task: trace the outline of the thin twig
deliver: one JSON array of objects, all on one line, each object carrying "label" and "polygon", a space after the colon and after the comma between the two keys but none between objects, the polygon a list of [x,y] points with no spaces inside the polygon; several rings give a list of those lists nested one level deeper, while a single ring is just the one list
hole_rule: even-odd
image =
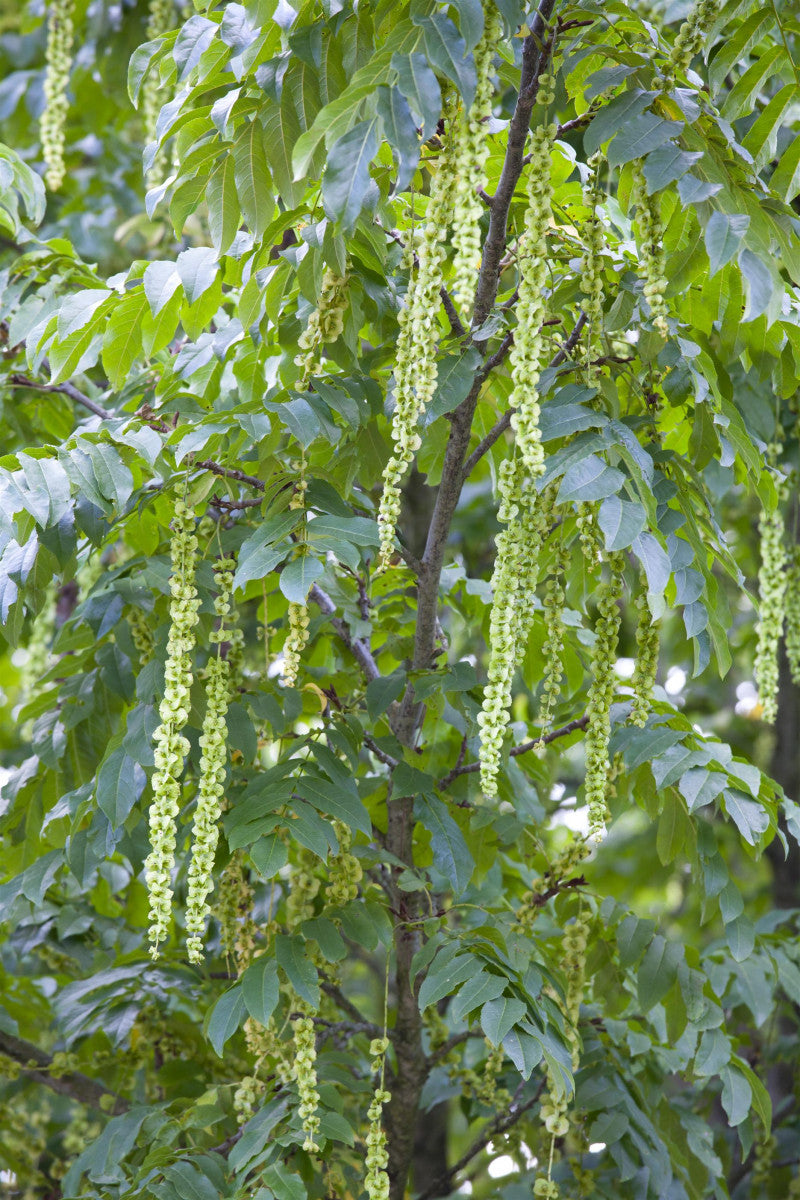
[{"label": "thin twig", "polygon": [[83,393],[68,381],[55,385],[38,382],[20,374],[14,374],[9,377],[8,382],[11,387],[23,387],[47,393],[58,393],[63,394],[89,411],[102,419],[111,419],[113,414],[95,401]]},{"label": "thin twig", "polygon": [[368,643],[363,639],[353,637],[345,620],[335,616],[336,608],[331,598],[317,584],[313,584],[309,593],[309,597],[331,621],[332,625],[340,639],[355,657],[368,681],[378,678],[380,673]]},{"label": "thin twig", "polygon": [[[465,462],[462,471],[462,476],[466,480],[475,466],[510,426],[512,410],[508,409],[498,420],[490,431],[485,436]],[[553,369],[561,365],[578,343],[587,320],[585,313],[581,312],[572,331],[560,349],[548,364],[548,369]]]},{"label": "thin twig", "polygon": [[433,1197],[449,1195],[452,1190],[452,1185],[456,1177],[493,1139],[497,1134],[505,1132],[515,1124],[531,1109],[538,1103],[545,1086],[546,1081],[542,1080],[534,1096],[517,1108],[512,1101],[512,1106],[507,1112],[500,1114],[486,1126],[484,1130],[457,1162],[418,1196],[416,1200],[432,1200]]},{"label": "thin twig", "polygon": [[95,1080],[79,1072],[66,1071],[62,1074],[52,1074],[53,1058],[32,1044],[0,1030],[0,1051],[20,1064],[20,1070],[27,1079],[41,1084],[56,1092],[70,1097],[94,1109],[118,1115],[126,1111],[129,1106],[125,1100]]},{"label": "thin twig", "polygon": [[[548,745],[557,740],[579,730],[585,730],[588,723],[588,715],[584,715],[541,737],[538,737],[514,747],[510,751],[511,757],[517,757],[528,752],[541,744]],[[476,772],[480,770],[480,761],[462,765],[459,761],[446,776],[438,781],[437,787],[440,791],[446,789],[453,780],[462,775]]]}]

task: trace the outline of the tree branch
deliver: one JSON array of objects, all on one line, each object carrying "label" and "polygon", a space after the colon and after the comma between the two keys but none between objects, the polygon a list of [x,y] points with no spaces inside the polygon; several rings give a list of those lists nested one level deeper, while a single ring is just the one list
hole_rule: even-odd
[{"label": "tree branch", "polygon": [[331,618],[331,623],[339,638],[355,657],[368,681],[378,678],[380,673],[368,643],[364,639],[353,638],[345,620],[335,616],[336,608],[331,598],[317,584],[313,584],[309,593],[309,598],[319,607],[323,614]]},{"label": "tree branch", "polygon": [[[511,757],[516,757],[526,753],[535,748],[541,743],[548,745],[557,740],[579,730],[585,730],[588,723],[588,715],[584,715],[541,737],[537,737],[510,749]],[[449,773],[438,780],[437,787],[440,791],[446,789],[453,780],[461,775],[478,772],[480,768],[480,762],[465,764],[458,762]]]},{"label": "tree branch", "polygon": [[102,419],[111,419],[113,414],[81,391],[68,381],[55,385],[41,383],[20,374],[14,374],[9,377],[8,384],[13,387],[22,387],[47,393],[58,393],[63,394],[89,411]]},{"label": "tree branch", "polygon": [[435,1197],[450,1195],[456,1177],[492,1140],[497,1134],[505,1132],[520,1120],[524,1114],[534,1107],[539,1101],[546,1082],[542,1080],[534,1096],[518,1107],[513,1105],[505,1114],[500,1114],[486,1126],[484,1130],[457,1162],[443,1175],[436,1180],[418,1196],[416,1200],[431,1200]]},{"label": "tree branch", "polygon": [[53,1058],[31,1043],[0,1031],[0,1051],[20,1064],[22,1072],[30,1081],[40,1083],[54,1091],[72,1098],[94,1109],[118,1116],[129,1108],[127,1102],[98,1082],[79,1072],[68,1071],[58,1076],[51,1073]]}]

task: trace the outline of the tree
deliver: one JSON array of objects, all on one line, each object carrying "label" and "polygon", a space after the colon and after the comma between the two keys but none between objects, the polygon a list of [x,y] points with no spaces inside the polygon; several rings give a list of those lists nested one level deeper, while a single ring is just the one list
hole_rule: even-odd
[{"label": "tree", "polygon": [[798,808],[794,683],[800,675],[800,560],[797,505],[800,302],[797,20],[772,2],[628,5],[590,0],[419,0],[351,6],[340,0],[142,6],[53,0],[1,15],[2,419],[0,585],[3,777],[0,1159],[11,1192],[32,1197],[392,1197],[697,1197],[799,1195],[797,874]]}]

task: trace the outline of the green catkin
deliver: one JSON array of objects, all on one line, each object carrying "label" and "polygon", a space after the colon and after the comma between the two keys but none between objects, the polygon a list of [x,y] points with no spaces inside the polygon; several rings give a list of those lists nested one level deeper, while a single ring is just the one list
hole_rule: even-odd
[{"label": "green catkin", "polygon": [[544,339],[542,324],[545,313],[544,290],[548,274],[546,237],[552,214],[551,153],[557,130],[556,125],[546,125],[533,130],[528,178],[528,202],[525,218],[525,230],[520,244],[519,267],[519,297],[516,305],[517,325],[510,354],[512,387],[510,402],[512,409],[511,426],[515,432],[516,444],[525,467],[535,477],[544,471],[544,454],[539,427],[540,410],[538,388]]},{"label": "green catkin", "polygon": [[668,90],[674,82],[677,73],[687,71],[693,59],[702,47],[706,36],[720,9],[720,0],[696,0],[681,26],[668,58],[660,84],[664,90]]},{"label": "green catkin", "polygon": [[660,644],[660,623],[654,622],[648,603],[646,593],[641,592],[636,602],[639,612],[636,634],[637,654],[635,667],[631,681],[634,696],[629,719],[631,724],[641,727],[646,725],[652,702],[652,695],[657,673]]},{"label": "green catkin", "polygon": [[501,33],[500,13],[493,7],[486,6],[484,12],[484,32],[474,51],[477,82],[474,100],[458,131],[458,149],[456,155],[459,166],[454,189],[452,226],[453,262],[452,297],[457,308],[465,314],[470,312],[474,296],[476,277],[481,261],[480,219],[484,208],[478,192],[485,186],[485,169],[489,151],[488,123],[492,113],[493,90],[491,71],[495,52]]},{"label": "green catkin", "polygon": [[581,502],[577,504],[576,523],[582,553],[586,567],[591,572],[595,572],[600,566],[602,562],[602,556],[603,538],[597,522],[597,506],[590,502]]},{"label": "green catkin", "polygon": [[217,653],[209,659],[206,683],[206,710],[200,740],[201,754],[197,804],[195,810],[192,835],[192,856],[188,874],[188,890],[186,916],[187,949],[190,962],[199,963],[203,960],[203,936],[210,907],[207,898],[214,886],[213,869],[219,834],[218,826],[224,793],[227,752],[227,710],[231,695],[230,678],[230,662],[221,655],[221,643],[229,637],[226,625],[233,615],[232,592],[235,561],[223,557],[215,566],[218,591],[214,604],[219,626],[210,636],[211,643],[217,645]]},{"label": "green catkin", "polygon": [[[152,66],[142,85],[141,106],[146,144],[156,140],[156,125],[161,106],[160,101],[161,85],[158,70]],[[173,0],[150,0],[146,30],[146,40],[151,41],[161,38],[173,28],[175,13]],[[159,173],[158,169],[167,162],[162,150],[152,168],[153,175]]]},{"label": "green catkin", "polygon": [[618,601],[620,593],[623,561],[619,553],[608,556],[609,576],[599,587],[598,609],[591,663],[591,682],[586,708],[588,719],[585,742],[586,764],[585,795],[588,811],[590,833],[597,842],[603,839],[607,817],[607,792],[609,771],[610,709],[615,689],[615,664],[621,613]]},{"label": "green catkin", "polygon": [[438,313],[445,255],[445,241],[450,223],[454,183],[456,174],[452,141],[456,118],[456,104],[451,102],[445,109],[445,138],[436,173],[432,181],[425,222],[417,246],[418,269],[413,273],[413,246],[410,238],[406,250],[405,261],[410,277],[406,301],[397,318],[400,326],[394,373],[394,411],[391,430],[393,453],[383,472],[383,488],[378,515],[380,540],[379,569],[387,568],[394,553],[394,538],[401,507],[401,485],[421,444],[417,423],[434,396],[438,372],[436,353],[438,338]]},{"label": "green catkin", "polygon": [[159,944],[168,936],[171,917],[172,893],[172,873],[175,858],[176,824],[181,792],[180,780],[185,759],[191,746],[181,732],[187,722],[192,679],[191,656],[194,646],[199,604],[195,582],[196,542],[194,512],[181,501],[177,501],[172,523],[170,592],[170,627],[165,668],[165,692],[159,709],[160,723],[154,733],[155,755],[155,771],[152,782],[153,796],[149,817],[151,851],[144,863],[150,904],[150,928],[151,956],[157,958]]},{"label": "green catkin", "polygon": [[299,354],[295,357],[295,364],[301,368],[301,376],[298,386],[301,390],[306,387],[310,378],[321,371],[324,356],[323,345],[335,342],[341,336],[344,326],[344,315],[349,303],[348,274],[341,276],[328,267],[323,277],[316,308],[312,313],[305,329],[298,339]]},{"label": "green catkin", "polygon": [[527,589],[520,588],[522,547],[531,559],[538,554],[539,540],[525,539],[523,524],[533,503],[520,460],[515,456],[501,463],[498,486],[500,501],[497,518],[503,526],[496,538],[496,556],[492,580],[493,601],[490,616],[488,679],[484,691],[482,710],[477,719],[480,730],[480,774],[482,791],[487,798],[496,796],[502,744],[507,726],[507,716],[511,700],[511,688],[517,660],[520,627],[526,619],[519,610],[524,603],[531,604],[533,595],[531,584],[534,568],[534,561],[528,561],[526,569]]},{"label": "green catkin", "polygon": [[[589,927],[589,918],[581,913],[573,924],[567,926],[563,934],[563,953],[562,962],[567,982],[565,998],[561,1005],[565,1020],[565,1028],[571,1048],[573,1073],[578,1069],[580,1054],[580,1041],[578,1025],[585,984],[585,966]],[[547,1071],[547,1094],[540,1108],[540,1116],[551,1139],[551,1144],[547,1177],[540,1177],[534,1185],[533,1195],[544,1200],[557,1200],[560,1191],[550,1177],[555,1139],[564,1137],[569,1132],[568,1106],[567,1099],[556,1086],[552,1073]]]},{"label": "green catkin", "polygon": [[139,655],[140,666],[144,666],[152,657],[155,647],[155,642],[152,630],[145,614],[139,609],[131,609],[127,615],[127,619],[133,643]]},{"label": "green catkin", "polygon": [[[287,616],[287,635],[284,643],[282,677],[285,685],[292,687],[296,684],[303,652],[308,641],[310,620],[307,603],[289,602]],[[289,508],[294,510],[305,509],[305,495],[308,487],[305,472],[305,459],[303,459],[300,474]]]},{"label": "green catkin", "polygon": [[668,335],[667,317],[669,310],[664,296],[667,286],[664,235],[658,196],[648,194],[642,159],[637,159],[632,163],[633,181],[633,199],[636,205],[636,221],[640,235],[640,262],[644,279],[643,294],[648,303],[654,326],[665,339]]},{"label": "green catkin", "polygon": [[301,1119],[305,1136],[302,1148],[310,1153],[317,1153],[319,1149],[316,1139],[320,1126],[320,1119],[317,1114],[320,1100],[317,1084],[317,1077],[315,1063],[317,1056],[313,1021],[308,1013],[292,1021],[295,1054],[293,1070],[293,1077],[297,1085],[300,1102],[298,1112]]},{"label": "green catkin", "polygon": [[73,21],[75,4],[73,0],[51,0],[48,13],[46,60],[47,66],[44,86],[45,106],[40,121],[40,133],[43,155],[46,167],[45,178],[48,186],[55,192],[60,188],[65,175],[64,151],[65,143],[65,125],[69,107],[67,93],[72,61],[74,29]]},{"label": "green catkin", "polygon": [[585,296],[583,310],[587,319],[587,332],[585,342],[588,378],[590,383],[596,378],[599,369],[592,365],[598,353],[603,330],[603,287],[601,258],[604,244],[604,227],[598,210],[603,196],[600,179],[603,156],[597,152],[588,161],[590,173],[584,193],[584,202],[589,211],[585,229],[585,250],[582,263],[581,288]]},{"label": "green catkin", "polygon": [[756,1139],[754,1147],[754,1160],[750,1183],[750,1190],[754,1200],[758,1200],[767,1195],[768,1187],[773,1174],[774,1160],[778,1144],[776,1136],[767,1130],[762,1130],[762,1135]]},{"label": "green catkin", "polygon": [[565,635],[563,616],[566,597],[565,584],[565,573],[567,565],[566,549],[562,546],[557,556],[553,573],[548,581],[543,602],[546,634],[542,651],[543,667],[543,685],[538,717],[540,732],[537,747],[544,747],[543,739],[550,725],[559,697],[563,671],[562,658]]},{"label": "green catkin", "polygon": [[761,550],[761,564],[758,577],[759,601],[759,617],[757,627],[757,644],[755,660],[755,673],[762,719],[771,724],[776,720],[779,674],[778,651],[783,628],[785,595],[787,582],[787,558],[784,540],[784,524],[780,506],[782,488],[779,487],[778,506],[772,511],[762,509],[759,515],[759,530]]},{"label": "green catkin", "polygon": [[790,569],[787,574],[785,601],[785,648],[793,682],[800,685],[800,546],[795,546],[792,552]]},{"label": "green catkin", "polygon": [[787,1194],[787,1200],[800,1200],[800,1172],[798,1172],[790,1182]]},{"label": "green catkin", "polygon": [[328,883],[325,897],[326,903],[336,907],[340,907],[357,898],[363,871],[359,860],[350,852],[352,844],[352,834],[348,826],[336,819],[333,823],[333,829],[340,849],[336,855],[328,855]]},{"label": "green catkin", "polygon": [[369,1200],[388,1200],[390,1188],[387,1170],[389,1160],[386,1135],[382,1123],[382,1112],[384,1105],[390,1101],[391,1095],[384,1087],[385,1055],[389,1044],[386,1036],[370,1041],[370,1054],[372,1058],[372,1072],[379,1077],[368,1112],[369,1127],[366,1139],[367,1146],[365,1188]]}]

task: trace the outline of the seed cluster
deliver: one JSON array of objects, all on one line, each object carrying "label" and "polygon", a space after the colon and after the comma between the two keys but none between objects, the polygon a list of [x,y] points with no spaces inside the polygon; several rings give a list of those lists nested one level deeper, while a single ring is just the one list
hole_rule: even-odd
[{"label": "seed cluster", "polygon": [[21,674],[19,685],[20,697],[23,703],[33,696],[35,687],[42,675],[46,673],[54,659],[51,648],[55,631],[57,591],[56,583],[51,583],[46,589],[43,605],[32,622],[26,647],[27,655]]},{"label": "seed cluster", "polygon": [[477,81],[475,98],[457,133],[458,147],[456,156],[459,168],[456,176],[453,203],[453,274],[452,293],[455,304],[464,313],[469,313],[474,295],[476,275],[481,263],[480,221],[482,213],[482,203],[478,193],[485,183],[485,169],[489,151],[488,125],[492,112],[493,90],[491,72],[495,51],[501,32],[500,16],[495,7],[486,5],[485,9],[484,32],[474,52]]},{"label": "seed cluster", "polygon": [[[562,964],[567,982],[564,1002],[560,1003],[565,1019],[566,1032],[571,1048],[573,1072],[577,1070],[579,1064],[580,1044],[578,1025],[585,983],[585,968],[589,926],[589,917],[581,913],[573,924],[568,925],[564,931]],[[556,1086],[552,1073],[548,1070],[547,1081],[547,1095],[540,1108],[540,1115],[551,1138],[550,1165],[553,1157],[553,1145],[555,1139],[564,1137],[569,1132],[568,1107],[567,1099]],[[557,1200],[559,1189],[551,1179],[549,1168],[547,1177],[537,1180],[533,1190],[534,1196],[552,1200]]]},{"label": "seed cluster", "polygon": [[320,1119],[317,1113],[320,1099],[317,1087],[317,1077],[315,1063],[317,1057],[313,1022],[308,1014],[293,1020],[295,1058],[292,1076],[297,1084],[300,1102],[298,1113],[301,1118],[305,1135],[303,1149],[311,1153],[317,1153],[319,1149],[316,1139],[320,1126]]},{"label": "seed cluster", "polygon": [[324,355],[323,346],[334,342],[341,336],[344,325],[344,315],[349,303],[348,283],[350,275],[341,276],[328,267],[323,276],[316,309],[312,313],[305,329],[298,339],[299,352],[294,361],[301,369],[300,388],[304,388],[311,377],[320,372]]},{"label": "seed cluster", "polygon": [[143,611],[137,608],[132,608],[127,615],[128,622],[134,647],[138,651],[140,665],[144,666],[152,657],[155,646],[155,642],[152,630],[146,616]]},{"label": "seed cluster", "polygon": [[545,286],[548,274],[546,238],[552,215],[551,151],[558,127],[551,125],[537,127],[532,134],[528,180],[528,203],[525,216],[525,229],[520,246],[519,273],[519,296],[516,307],[518,321],[510,354],[512,389],[510,400],[513,411],[511,425],[516,435],[516,443],[525,468],[535,477],[544,470],[544,455],[539,427],[540,410],[538,388],[543,342],[542,323],[545,313]]},{"label": "seed cluster", "polygon": [[175,858],[176,824],[181,793],[180,780],[185,759],[190,749],[188,740],[181,733],[188,720],[192,671],[191,654],[194,647],[199,604],[195,582],[196,542],[194,512],[181,501],[177,501],[171,527],[170,626],[167,649],[164,696],[159,709],[160,723],[154,734],[156,769],[152,780],[153,796],[149,817],[151,851],[144,863],[150,904],[150,927],[151,955],[157,957],[159,944],[168,937],[172,900],[172,873]]},{"label": "seed cluster", "polygon": [[563,615],[566,596],[565,585],[565,573],[567,564],[566,549],[562,546],[546,588],[543,602],[546,634],[543,649],[543,686],[538,717],[540,729],[538,746],[544,746],[543,739],[549,727],[559,699],[563,669],[562,661],[565,633]]},{"label": "seed cluster", "polygon": [[651,706],[653,689],[656,679],[660,646],[660,624],[653,621],[645,592],[641,592],[636,602],[639,610],[639,616],[636,633],[637,653],[636,663],[631,682],[634,698],[629,719],[632,724],[641,727],[646,725]]},{"label": "seed cluster", "polygon": [[432,184],[425,221],[417,246],[418,272],[413,273],[413,246],[410,238],[405,259],[410,278],[406,301],[398,317],[400,328],[394,374],[394,411],[391,430],[393,453],[384,470],[383,487],[378,516],[380,538],[379,567],[386,568],[392,558],[395,532],[401,509],[401,485],[421,444],[417,423],[434,396],[438,372],[436,359],[439,295],[442,286],[446,239],[452,210],[454,183],[456,175],[453,140],[457,108],[451,101],[444,110],[445,138]]},{"label": "seed cluster", "polygon": [[607,818],[606,798],[609,772],[610,709],[615,689],[615,663],[621,614],[618,602],[621,587],[622,559],[620,553],[609,555],[609,575],[599,588],[597,617],[591,663],[592,680],[587,701],[588,722],[585,741],[586,759],[585,794],[588,811],[590,831],[597,841],[602,839]]},{"label": "seed cluster", "polygon": [[661,219],[658,197],[648,195],[642,160],[635,160],[633,164],[633,198],[636,205],[636,220],[640,236],[640,261],[644,279],[643,294],[648,303],[654,325],[665,339],[668,335],[667,317],[669,310],[664,296],[667,286],[663,225]]},{"label": "seed cluster", "polygon": [[44,86],[45,106],[40,119],[40,132],[43,155],[46,167],[45,178],[49,187],[55,192],[60,188],[65,174],[64,154],[65,140],[65,127],[69,106],[67,96],[67,91],[72,63],[73,48],[75,0],[51,0],[48,17],[46,56],[47,67]]},{"label": "seed cluster", "polygon": [[599,152],[589,158],[590,175],[584,193],[584,202],[590,212],[585,224],[585,250],[582,263],[581,288],[585,296],[583,307],[587,320],[587,332],[585,342],[589,378],[590,382],[597,375],[597,369],[592,364],[597,355],[603,329],[603,300],[602,255],[604,243],[604,229],[599,210],[603,195],[600,180],[603,157]]},{"label": "seed cluster", "polygon": [[490,617],[488,680],[484,692],[482,710],[477,719],[480,730],[480,774],[482,791],[490,798],[496,795],[502,743],[507,728],[513,678],[520,653],[530,627],[541,543],[546,525],[545,505],[525,475],[520,459],[515,456],[504,461],[500,466],[498,487],[500,500],[498,519],[505,526],[496,537],[496,557],[492,580],[493,600]]},{"label": "seed cluster", "polygon": [[335,819],[333,826],[339,847],[339,852],[335,855],[330,855],[328,859],[328,883],[326,891],[326,902],[334,906],[341,906],[357,898],[363,871],[359,859],[351,853],[352,834],[348,826]]},{"label": "seed cluster", "polygon": [[787,575],[785,601],[785,648],[793,682],[800,685],[800,546],[795,546],[792,553],[791,565]]},{"label": "seed cluster", "polygon": [[[308,641],[310,620],[307,603],[289,602],[287,616],[287,634],[284,644],[282,677],[285,685],[293,687],[297,680],[303,652]],[[305,472],[305,459],[303,459],[300,475],[288,508],[295,509],[305,509],[305,495],[308,487]]]},{"label": "seed cluster", "polygon": [[759,595],[759,618],[757,628],[757,644],[755,660],[755,675],[758,688],[762,720],[773,723],[777,715],[778,678],[779,670],[778,651],[784,623],[784,607],[787,582],[787,557],[784,542],[784,524],[780,506],[771,511],[762,509],[759,518],[759,531],[761,547],[761,564],[758,577]]},{"label": "seed cluster", "polygon": [[696,0],[685,19],[681,25],[662,77],[662,87],[666,90],[671,86],[678,72],[685,72],[689,67],[692,60],[702,47],[706,35],[720,8],[720,0]]},{"label": "seed cluster", "polygon": [[214,604],[219,626],[210,636],[211,643],[217,645],[218,651],[209,661],[206,683],[206,710],[200,740],[201,754],[197,804],[194,817],[192,857],[189,869],[186,919],[188,960],[197,963],[202,961],[203,932],[210,908],[207,899],[214,886],[213,869],[219,834],[218,826],[224,792],[227,751],[227,711],[231,693],[230,682],[230,663],[220,654],[221,644],[228,636],[226,626],[234,612],[232,599],[234,560],[223,558],[215,566],[218,589]]},{"label": "seed cluster", "polygon": [[391,1095],[383,1087],[385,1056],[389,1043],[385,1036],[370,1041],[370,1054],[372,1058],[372,1073],[378,1075],[379,1080],[374,1092],[368,1111],[369,1127],[366,1139],[367,1146],[365,1188],[369,1200],[388,1200],[389,1191],[387,1138],[382,1124],[382,1110],[384,1105],[390,1101]]}]

